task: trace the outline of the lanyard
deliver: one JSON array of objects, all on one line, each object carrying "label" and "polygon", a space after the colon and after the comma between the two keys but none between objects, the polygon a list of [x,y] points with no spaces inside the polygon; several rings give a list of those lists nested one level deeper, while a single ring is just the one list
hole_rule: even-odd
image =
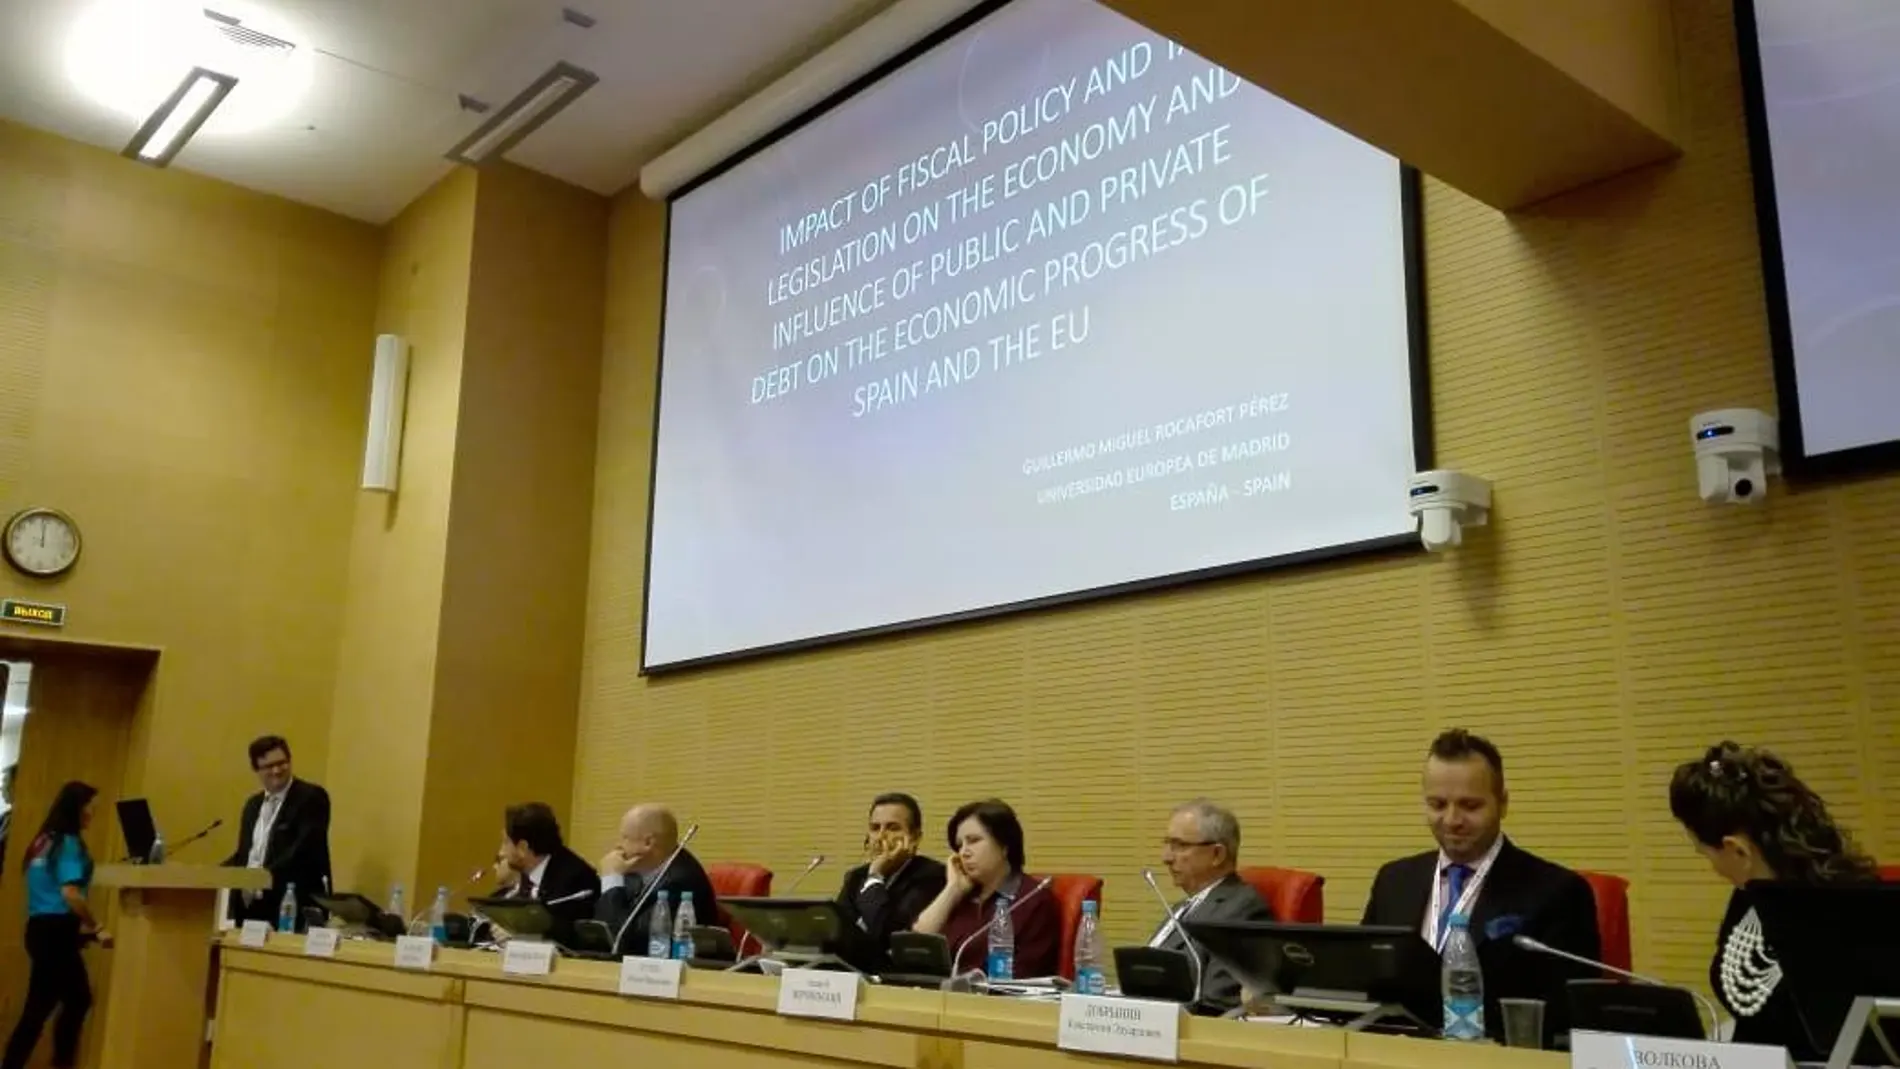
[{"label": "lanyard", "polygon": [[1471,870],[1455,903],[1448,910],[1444,900],[1447,880],[1444,866],[1434,865],[1432,888],[1426,919],[1426,940],[1441,954],[1448,935],[1448,920],[1452,914],[1462,914],[1468,918],[1475,907],[1481,886],[1503,842],[1501,837],[1497,846],[1475,865],[1470,866]]}]

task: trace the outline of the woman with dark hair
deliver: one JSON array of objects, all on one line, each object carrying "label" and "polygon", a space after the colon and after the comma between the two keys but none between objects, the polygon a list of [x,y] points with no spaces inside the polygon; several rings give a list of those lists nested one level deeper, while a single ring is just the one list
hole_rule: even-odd
[{"label": "woman with dark hair", "polygon": [[1025,873],[1024,835],[1020,821],[1007,803],[995,799],[965,804],[948,821],[947,838],[953,852],[946,864],[946,887],[918,917],[913,930],[944,935],[953,957],[952,973],[985,966],[988,956],[988,933],[997,909],[1008,911],[1014,942],[1014,976],[1024,978],[1053,976],[1059,972],[1060,912],[1052,894],[1035,892],[1040,880]]},{"label": "woman with dark hair", "polygon": [[102,946],[110,946],[110,935],[98,927],[86,901],[94,864],[81,835],[90,824],[96,789],[76,780],[63,785],[39,831],[26,853],[24,868],[28,899],[28,918],[24,942],[31,961],[29,985],[20,1021],[8,1041],[0,1069],[24,1069],[47,1021],[57,1009],[52,1066],[61,1069],[77,1065],[82,1027],[93,998],[81,951],[83,943],[96,938]]},{"label": "woman with dark hair", "polygon": [[1746,885],[1753,880],[1822,884],[1877,879],[1876,867],[1831,817],[1823,800],[1797,777],[1790,766],[1772,753],[1725,741],[1676,769],[1669,788],[1671,811],[1719,876],[1734,886],[1710,969],[1712,988],[1735,1021],[1734,1041],[1787,1047],[1797,1061],[1822,1060],[1826,1055],[1809,1035],[1793,997],[1780,983],[1781,971],[1747,896]]}]

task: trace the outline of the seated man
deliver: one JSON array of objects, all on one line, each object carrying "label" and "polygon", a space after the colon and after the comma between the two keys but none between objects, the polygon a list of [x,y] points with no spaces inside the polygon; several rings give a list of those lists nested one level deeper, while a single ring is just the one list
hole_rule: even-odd
[{"label": "seated man", "polygon": [[1533,998],[1545,1001],[1545,1043],[1567,1028],[1567,980],[1595,978],[1597,971],[1516,947],[1511,938],[1519,933],[1585,958],[1601,957],[1594,893],[1577,873],[1521,850],[1502,835],[1501,824],[1508,806],[1501,755],[1490,741],[1456,728],[1440,735],[1431,745],[1423,775],[1424,812],[1439,849],[1387,863],[1376,875],[1362,923],[1416,928],[1430,945],[1442,952],[1452,915],[1463,914],[1478,952],[1484,980],[1486,1030],[1493,1038],[1503,1035],[1499,998]]},{"label": "seated man", "polygon": [[[909,793],[889,793],[877,796],[870,807],[865,848],[867,862],[847,871],[838,899],[845,912],[869,938],[879,957],[888,951],[891,934],[909,930],[923,911],[945,887],[946,877],[943,863],[917,854],[922,824],[920,805]],[[882,961],[872,963],[873,969],[882,968]]]},{"label": "seated man", "polygon": [[[1240,834],[1237,818],[1229,811],[1203,798],[1175,808],[1163,842],[1162,859],[1174,883],[1188,897],[1164,920],[1147,945],[1186,952],[1189,938],[1177,922],[1183,919],[1230,922],[1274,921],[1273,913],[1256,891],[1236,874]],[[1201,965],[1199,995],[1194,1010],[1220,1014],[1239,1005],[1242,993],[1239,979],[1209,958],[1206,948],[1196,944],[1191,953]]]},{"label": "seated man", "polygon": [[[683,893],[691,892],[698,925],[717,925],[717,902],[705,869],[691,851],[681,849],[669,868],[660,871],[680,844],[678,822],[671,811],[657,804],[640,804],[627,811],[620,823],[618,841],[599,864],[601,894],[595,906],[595,918],[605,923],[615,937],[614,954],[644,956],[648,947],[648,927],[658,892],[667,892],[669,908],[676,915]],[[646,893],[657,880],[653,894]]]},{"label": "seated man", "polygon": [[496,896],[543,902],[556,923],[548,935],[558,941],[566,941],[575,922],[592,917],[598,888],[594,869],[564,843],[558,821],[550,805],[536,802],[509,807],[504,814],[504,835],[499,858],[504,875]]}]

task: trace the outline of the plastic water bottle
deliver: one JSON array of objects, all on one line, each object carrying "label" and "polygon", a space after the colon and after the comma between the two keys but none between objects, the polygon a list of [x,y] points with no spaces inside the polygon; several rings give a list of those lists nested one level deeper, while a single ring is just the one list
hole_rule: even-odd
[{"label": "plastic water bottle", "polygon": [[1468,918],[1462,914],[1453,914],[1448,921],[1448,931],[1442,955],[1443,1038],[1447,1040],[1483,1041],[1485,1037],[1483,977],[1474,942],[1468,930]]},{"label": "plastic water bottle", "polygon": [[408,921],[403,887],[399,882],[391,886],[386,912],[406,925]]},{"label": "plastic water bottle", "polygon": [[162,835],[155,835],[153,843],[148,854],[148,864],[156,865],[164,863],[166,855],[166,848]]},{"label": "plastic water bottle", "polygon": [[684,961],[692,958],[694,947],[691,930],[696,924],[696,914],[692,891],[686,891],[681,894],[680,905],[674,920],[672,943],[672,957]]},{"label": "plastic water bottle", "polygon": [[449,902],[449,889],[445,886],[440,886],[431,908],[430,925],[430,936],[437,945],[446,945],[448,940],[446,918]]},{"label": "plastic water bottle", "polygon": [[1103,996],[1106,990],[1106,981],[1102,958],[1101,939],[1098,928],[1098,901],[1085,899],[1074,951],[1075,994]]},{"label": "plastic water bottle", "polygon": [[988,935],[988,949],[985,973],[991,981],[1005,981],[1014,979],[1015,942],[1010,913],[1011,900],[998,895],[995,900],[994,912]]},{"label": "plastic water bottle", "polygon": [[660,891],[655,894],[649,924],[647,958],[670,958],[672,951],[672,928],[668,892]]},{"label": "plastic water bottle", "polygon": [[298,903],[295,883],[291,882],[286,884],[277,919],[277,930],[281,933],[292,933],[296,931],[298,915]]}]

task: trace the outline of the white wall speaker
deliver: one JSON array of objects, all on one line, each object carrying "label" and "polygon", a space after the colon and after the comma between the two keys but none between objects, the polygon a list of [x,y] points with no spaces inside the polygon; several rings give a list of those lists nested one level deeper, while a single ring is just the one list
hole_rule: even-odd
[{"label": "white wall speaker", "polygon": [[407,346],[399,335],[383,334],[376,339],[367,437],[361,485],[363,489],[388,492],[397,491],[409,363]]}]

